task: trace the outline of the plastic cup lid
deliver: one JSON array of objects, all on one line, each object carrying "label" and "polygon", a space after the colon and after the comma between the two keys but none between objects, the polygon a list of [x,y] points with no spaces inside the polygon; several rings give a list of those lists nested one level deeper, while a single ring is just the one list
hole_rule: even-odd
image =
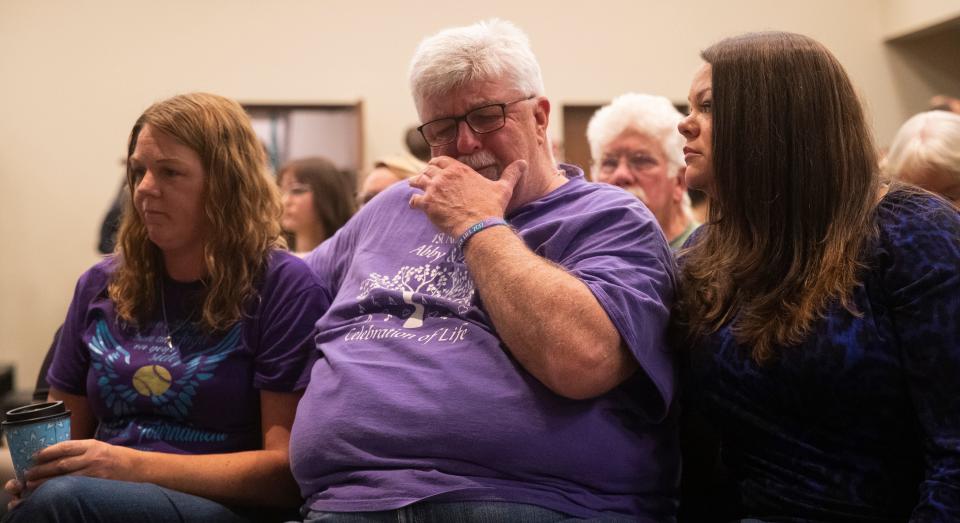
[{"label": "plastic cup lid", "polygon": [[4,423],[14,423],[27,422],[54,417],[64,414],[70,414],[62,401],[38,403],[20,407],[7,411]]}]

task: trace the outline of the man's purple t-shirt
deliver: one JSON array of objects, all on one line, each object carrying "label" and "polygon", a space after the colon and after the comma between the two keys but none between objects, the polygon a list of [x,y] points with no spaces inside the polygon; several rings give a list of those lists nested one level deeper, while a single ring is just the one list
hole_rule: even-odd
[{"label": "man's purple t-shirt", "polygon": [[[71,394],[86,396],[99,425],[95,438],[117,445],[155,451],[186,454],[219,453],[262,448],[259,391],[289,392],[305,388],[314,347],[312,340],[315,320],[325,309],[316,278],[302,261],[289,253],[276,251],[271,253],[266,269],[256,285],[259,297],[251,300],[245,317],[226,332],[207,336],[193,321],[200,317],[203,282],[181,283],[165,278],[163,284],[167,321],[163,321],[158,302],[156,317],[138,329],[119,325],[114,306],[106,292],[116,260],[110,257],[91,268],[79,279],[48,374],[50,386]],[[166,343],[167,332],[172,332],[172,348]]]},{"label": "man's purple t-shirt", "polygon": [[635,198],[612,186],[587,183],[578,168],[564,165],[569,181],[553,192],[512,212],[507,219],[532,251],[562,266],[588,286],[641,366],[636,375],[617,389],[596,399],[576,401],[555,395],[514,360],[497,336],[454,239],[438,231],[421,211],[410,209],[407,202],[415,190],[400,182],[375,198],[349,223],[307,257],[332,305],[318,323],[317,345],[323,356],[313,367],[310,383],[299,406],[291,438],[291,467],[310,508],[321,511],[373,511],[397,508],[418,501],[503,501],[533,504],[581,517],[615,513],[653,521],[671,520],[675,509],[679,459],[673,415],[674,369],[664,338],[674,286],[673,258],[654,218]]}]

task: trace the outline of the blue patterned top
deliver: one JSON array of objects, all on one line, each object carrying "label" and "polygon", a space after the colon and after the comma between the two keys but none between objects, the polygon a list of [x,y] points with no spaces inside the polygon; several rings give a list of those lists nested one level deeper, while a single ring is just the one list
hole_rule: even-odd
[{"label": "blue patterned top", "polygon": [[729,325],[705,339],[688,354],[685,402],[719,430],[722,458],[733,487],[724,500],[738,505],[732,515],[774,521],[890,521],[933,522],[960,521],[960,214],[946,203],[929,195],[902,190],[889,193],[876,208],[877,235],[863,252],[868,268],[853,295],[853,302],[862,315],[856,316],[835,303],[804,343],[797,347],[779,348],[773,361],[761,368],[752,360],[748,349],[735,343]]}]

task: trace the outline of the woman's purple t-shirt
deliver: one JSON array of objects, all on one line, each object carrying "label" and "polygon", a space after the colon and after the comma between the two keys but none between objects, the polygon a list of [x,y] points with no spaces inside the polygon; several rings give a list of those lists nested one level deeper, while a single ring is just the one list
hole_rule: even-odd
[{"label": "woman's purple t-shirt", "polygon": [[[92,267],[79,279],[47,377],[51,386],[70,394],[86,396],[99,424],[95,438],[114,444],[146,450],[188,454],[219,453],[262,448],[259,399],[260,390],[287,392],[303,389],[309,377],[306,371],[312,361],[314,322],[325,310],[314,274],[299,259],[286,252],[274,251],[258,286],[259,297],[251,301],[246,317],[225,332],[207,336],[189,320],[199,318],[198,299],[202,292],[202,282],[180,283],[167,279],[163,281],[166,322],[159,312],[140,329],[119,326],[113,304],[106,291],[115,262],[111,257]],[[166,343],[167,334],[172,332],[172,348]]]}]

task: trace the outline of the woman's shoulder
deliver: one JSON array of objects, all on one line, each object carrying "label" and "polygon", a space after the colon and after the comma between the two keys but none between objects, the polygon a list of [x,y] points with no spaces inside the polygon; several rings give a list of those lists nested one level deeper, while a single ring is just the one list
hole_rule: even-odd
[{"label": "woman's shoulder", "polygon": [[877,224],[883,232],[905,231],[910,232],[919,231],[956,237],[957,228],[960,224],[960,211],[945,200],[931,193],[911,186],[900,185],[892,187],[880,201],[877,207]]},{"label": "woman's shoulder", "polygon": [[258,290],[259,299],[254,302],[259,311],[256,315],[275,319],[281,317],[286,321],[296,322],[302,319],[309,319],[310,324],[322,315],[324,308],[323,294],[317,277],[302,259],[287,251],[281,250],[270,251],[264,276]]},{"label": "woman's shoulder", "polygon": [[74,291],[74,305],[86,307],[96,300],[101,299],[107,299],[107,289],[111,281],[112,276],[117,267],[118,263],[114,255],[109,255],[92,266],[82,273],[77,280]]},{"label": "woman's shoulder", "polygon": [[937,275],[954,274],[960,260],[960,211],[943,199],[925,191],[909,186],[892,187],[878,205],[876,215],[877,237],[874,254],[874,267],[886,273],[886,278],[898,286],[907,286],[919,279],[932,279]]},{"label": "woman's shoulder", "polygon": [[286,274],[309,273],[310,269],[301,257],[295,253],[282,249],[273,249],[268,253],[266,271],[270,274]]},{"label": "woman's shoulder", "polygon": [[116,269],[119,262],[115,255],[108,255],[85,271],[80,277],[77,284],[78,288],[105,287],[109,284],[109,281]]},{"label": "woman's shoulder", "polygon": [[957,242],[960,237],[960,211],[948,202],[933,194],[914,187],[901,185],[892,187],[877,205],[876,224],[881,242],[891,248],[911,250],[921,246],[930,256],[936,256],[939,248],[928,249],[941,242],[944,247]]},{"label": "woman's shoulder", "polygon": [[268,287],[280,287],[310,285],[315,283],[315,275],[302,258],[286,250],[274,249],[268,255],[264,280],[264,284]]}]

